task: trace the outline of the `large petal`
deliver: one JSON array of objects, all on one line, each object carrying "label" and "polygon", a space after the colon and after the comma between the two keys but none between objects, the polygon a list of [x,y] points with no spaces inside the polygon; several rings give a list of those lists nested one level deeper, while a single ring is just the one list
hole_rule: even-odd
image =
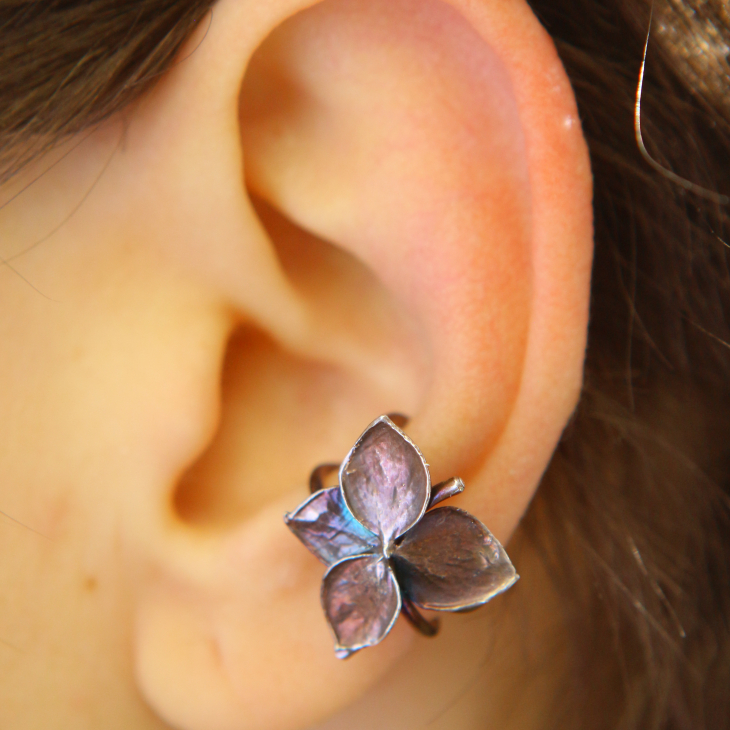
[{"label": "large petal", "polygon": [[346,559],[330,567],[324,577],[321,597],[324,610],[336,639],[335,650],[339,658],[344,658],[358,650],[379,643],[391,629],[400,611],[401,599],[399,588],[392,571],[382,556],[366,555]]},{"label": "large petal", "polygon": [[360,437],[341,466],[340,481],[346,503],[356,518],[367,528],[381,537],[382,542],[386,546],[416,523],[424,513],[430,497],[430,476],[424,457],[406,435],[385,415],[373,422]]},{"label": "large petal", "polygon": [[406,534],[393,555],[394,568],[404,595],[421,607],[438,610],[466,610],[483,604],[512,585],[518,577],[512,564],[500,543],[481,522],[465,511],[452,507],[443,507],[428,512],[419,523]]},{"label": "large petal", "polygon": [[285,522],[295,535],[326,565],[330,565],[347,557],[371,552],[378,547],[379,542],[376,536],[361,525],[354,517],[345,504],[339,486],[319,491],[310,497],[293,512],[285,516]]}]

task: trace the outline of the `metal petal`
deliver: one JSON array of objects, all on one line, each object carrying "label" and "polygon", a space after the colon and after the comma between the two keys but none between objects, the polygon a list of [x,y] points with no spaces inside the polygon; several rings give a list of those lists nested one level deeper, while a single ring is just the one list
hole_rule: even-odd
[{"label": "metal petal", "polygon": [[330,565],[350,556],[371,552],[379,546],[378,538],[357,521],[345,504],[339,486],[317,492],[306,500],[293,512],[285,516],[285,522],[295,535],[326,565]]},{"label": "metal petal", "polygon": [[330,567],[323,580],[321,599],[325,613],[336,638],[335,650],[339,658],[343,658],[360,649],[377,644],[385,637],[395,623],[401,607],[400,591],[394,575],[386,560],[382,556],[366,555],[346,559]]},{"label": "metal petal", "polygon": [[393,564],[403,594],[421,607],[438,610],[466,610],[483,604],[512,585],[518,578],[513,565],[499,542],[481,522],[465,511],[452,507],[443,507],[428,512],[419,523],[406,534],[393,555]]},{"label": "metal petal", "polygon": [[341,466],[340,481],[345,501],[353,514],[364,526],[381,537],[383,545],[387,548],[393,540],[414,525],[424,513],[430,499],[430,477],[426,462],[418,449],[398,427],[386,416],[381,416],[368,427],[358,440]]}]

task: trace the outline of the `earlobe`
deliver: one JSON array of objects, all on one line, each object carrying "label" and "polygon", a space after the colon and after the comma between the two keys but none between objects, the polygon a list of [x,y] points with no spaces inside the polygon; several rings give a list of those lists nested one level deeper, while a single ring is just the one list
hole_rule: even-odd
[{"label": "earlobe", "polygon": [[[221,422],[207,449],[169,491],[150,524],[129,539],[137,594],[136,667],[141,690],[154,709],[173,726],[188,730],[305,727],[336,711],[366,691],[410,646],[414,637],[399,625],[383,644],[342,664],[335,660],[318,601],[322,569],[285,529],[281,515],[302,500],[307,467],[342,458],[358,433],[379,413],[404,409],[413,417],[408,432],[424,451],[436,482],[458,473],[468,483],[464,503],[504,542],[526,508],[576,399],[581,383],[591,249],[590,174],[570,88],[551,42],[524,2],[444,3],[437,0],[327,0],[258,33],[266,38],[225,85],[218,74],[236,37],[234,24],[252,24],[264,16],[224,0],[216,8],[204,55],[175,70],[177,86],[206,89],[205,103],[238,98],[237,125],[191,127],[180,137],[181,159],[208,135],[235,136],[244,156],[241,170],[254,202],[238,199],[225,210],[267,250],[233,278],[244,286],[277,288],[276,296],[246,297],[221,288],[242,325],[231,341],[224,366]],[[149,107],[174,116],[178,104],[197,103],[182,96]]]}]

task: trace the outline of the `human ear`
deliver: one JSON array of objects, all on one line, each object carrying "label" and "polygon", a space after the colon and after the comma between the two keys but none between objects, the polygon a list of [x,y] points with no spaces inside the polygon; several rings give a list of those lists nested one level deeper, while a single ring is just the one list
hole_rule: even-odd
[{"label": "human ear", "polygon": [[129,180],[164,192],[148,209],[146,237],[170,240],[187,278],[198,278],[227,312],[220,348],[210,348],[211,371],[221,366],[221,391],[193,384],[204,425],[174,455],[157,489],[135,490],[122,531],[134,594],[136,675],[144,697],[166,722],[186,730],[282,729],[308,726],[354,700],[401,657],[415,641],[409,628],[399,624],[385,642],[344,662],[336,661],[318,602],[321,567],[286,530],[281,515],[303,499],[308,468],[341,458],[368,422],[385,411],[404,411],[412,417],[407,431],[431,464],[434,481],[459,474],[468,487],[460,502],[506,542],[533,495],[579,392],[586,330],[591,242],[590,174],[571,89],[549,38],[523,1],[327,0],[317,5],[221,1],[215,8],[207,35],[129,116],[124,162]]}]

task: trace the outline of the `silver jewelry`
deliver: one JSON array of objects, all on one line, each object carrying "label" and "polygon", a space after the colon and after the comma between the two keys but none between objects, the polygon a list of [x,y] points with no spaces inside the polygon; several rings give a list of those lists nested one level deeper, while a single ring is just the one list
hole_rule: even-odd
[{"label": "silver jewelry", "polygon": [[[289,528],[327,567],[321,590],[322,606],[335,638],[335,653],[340,659],[380,642],[389,632],[401,612],[422,634],[433,636],[438,632],[438,621],[428,621],[416,607],[440,611],[466,611],[479,607],[514,584],[518,576],[502,545],[480,521],[465,511],[451,506],[432,509],[436,504],[464,490],[463,480],[455,477],[432,487],[428,466],[420,451],[399,426],[405,426],[406,419],[394,413],[374,420],[362,434],[341,465],[326,464],[315,467],[310,478],[311,496],[284,518]],[[339,486],[323,489],[323,478],[339,467]]]}]

